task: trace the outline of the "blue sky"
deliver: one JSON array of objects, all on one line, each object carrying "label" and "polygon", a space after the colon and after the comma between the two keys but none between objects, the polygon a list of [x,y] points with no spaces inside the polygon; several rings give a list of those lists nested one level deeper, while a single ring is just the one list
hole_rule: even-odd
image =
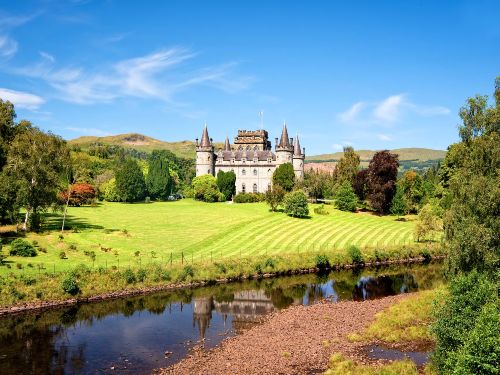
[{"label": "blue sky", "polygon": [[477,94],[492,94],[494,77],[500,74],[500,6],[498,1],[367,1],[363,2],[317,1],[288,2],[278,1],[37,1],[0,1],[0,97],[15,102],[19,119],[25,118],[68,139],[84,135],[101,135],[137,132],[170,141],[200,138],[204,121],[208,124],[210,135],[216,140],[234,136],[237,129],[255,129],[260,127],[259,110],[264,112],[263,122],[272,139],[278,135],[285,120],[292,136],[298,131],[308,154],[336,152],[345,144],[360,149],[372,148],[425,147],[444,149],[457,139],[458,110],[467,97]]}]

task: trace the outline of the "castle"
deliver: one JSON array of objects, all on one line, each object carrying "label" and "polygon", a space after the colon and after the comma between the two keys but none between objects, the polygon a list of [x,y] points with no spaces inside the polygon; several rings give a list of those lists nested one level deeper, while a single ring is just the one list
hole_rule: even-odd
[{"label": "castle", "polygon": [[219,171],[227,172],[232,171],[236,174],[236,193],[265,193],[271,186],[273,173],[278,166],[287,163],[292,163],[296,179],[302,179],[304,174],[305,148],[301,149],[298,134],[295,140],[288,137],[287,125],[284,124],[280,140],[275,137],[275,153],[272,152],[271,143],[268,139],[268,132],[264,130],[249,131],[239,130],[232,146],[227,137],[223,148],[216,151],[212,140],[209,136],[206,124],[200,142],[196,138],[196,176],[208,174],[216,176]]}]

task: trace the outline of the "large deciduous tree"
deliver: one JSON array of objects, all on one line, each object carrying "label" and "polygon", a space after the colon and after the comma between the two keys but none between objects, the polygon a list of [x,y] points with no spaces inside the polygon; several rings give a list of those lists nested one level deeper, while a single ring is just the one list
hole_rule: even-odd
[{"label": "large deciduous tree", "polygon": [[136,160],[128,158],[121,162],[115,172],[116,188],[121,200],[125,202],[135,202],[144,199],[146,195],[146,186],[143,173]]},{"label": "large deciduous tree", "polygon": [[344,147],[344,154],[337,164],[333,176],[334,180],[337,186],[341,186],[343,182],[348,181],[352,186],[359,169],[360,163],[360,158],[358,154],[356,154],[353,147]]},{"label": "large deciduous tree", "polygon": [[402,189],[401,190],[403,194],[403,199],[405,206],[405,213],[409,213],[411,212],[416,213],[421,205],[422,201],[424,197],[424,193],[423,180],[421,176],[411,169],[410,171],[405,172],[401,179],[398,182],[398,189]]},{"label": "large deciduous tree", "polygon": [[474,269],[487,272],[497,270],[500,264],[500,175],[500,78],[496,78],[495,95],[496,102],[494,106],[487,106],[487,97],[483,96],[470,97],[465,106],[461,108],[460,113],[463,123],[459,129],[462,142],[451,146],[443,163],[446,167],[445,182],[448,188],[450,206],[444,217],[445,240],[449,250],[449,264],[452,271],[456,272],[463,271],[467,272]]},{"label": "large deciduous tree", "polygon": [[285,191],[289,192],[293,189],[295,180],[295,174],[291,163],[285,163],[277,167],[273,174],[272,180],[274,185],[280,185]]},{"label": "large deciduous tree", "polygon": [[398,160],[398,155],[390,153],[387,149],[376,153],[370,162],[368,169],[368,193],[367,197],[373,209],[380,213],[388,213],[392,199],[396,191],[396,182],[399,163]]},{"label": "large deciduous tree", "polygon": [[151,198],[159,200],[166,200],[172,191],[172,179],[169,172],[169,161],[167,155],[162,151],[154,150],[148,159],[148,173],[146,179],[146,184],[148,192]]},{"label": "large deciduous tree", "polygon": [[24,131],[17,134],[9,147],[6,169],[9,182],[16,187],[16,201],[20,207],[24,207],[26,212],[23,226],[24,230],[40,228],[39,214],[58,202],[58,193],[61,187],[62,175],[69,164],[69,151],[63,139],[50,133],[47,134],[36,128],[29,127]]},{"label": "large deciduous tree", "polygon": [[296,190],[286,194],[283,201],[284,211],[287,215],[294,217],[304,217],[308,216],[309,212],[307,198],[304,192],[300,190]]}]

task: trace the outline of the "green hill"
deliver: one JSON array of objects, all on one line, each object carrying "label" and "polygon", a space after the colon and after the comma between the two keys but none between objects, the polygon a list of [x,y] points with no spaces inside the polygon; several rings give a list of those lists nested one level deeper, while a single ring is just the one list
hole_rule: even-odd
[{"label": "green hill", "polygon": [[[399,161],[423,161],[443,159],[447,151],[422,148],[400,148],[391,150],[390,151],[399,155]],[[337,153],[306,156],[306,162],[329,162],[338,161],[343,156],[343,152],[337,152]],[[370,161],[376,151],[372,150],[355,150],[355,152],[359,154],[362,161]]]}]

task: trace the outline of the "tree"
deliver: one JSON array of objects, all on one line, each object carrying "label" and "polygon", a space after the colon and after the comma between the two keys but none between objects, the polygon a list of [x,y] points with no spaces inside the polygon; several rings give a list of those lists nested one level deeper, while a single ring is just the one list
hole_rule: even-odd
[{"label": "tree", "polygon": [[401,190],[403,194],[403,199],[405,206],[405,213],[417,212],[421,204],[424,197],[423,181],[421,176],[414,171],[410,170],[406,172],[398,182],[397,189]]},{"label": "tree", "polygon": [[360,201],[364,201],[366,198],[368,187],[368,169],[363,169],[358,171],[354,179],[353,186],[353,188]]},{"label": "tree", "polygon": [[134,159],[129,158],[120,163],[115,173],[116,188],[121,200],[125,202],[134,202],[142,200],[146,195],[146,186],[144,176],[140,167]]},{"label": "tree", "polygon": [[39,214],[58,202],[58,193],[61,187],[61,175],[69,164],[69,151],[63,139],[50,133],[47,134],[36,128],[30,128],[17,134],[10,145],[6,168],[10,183],[15,184],[17,190],[16,195],[16,201],[20,206],[25,208],[25,218],[23,226],[23,230],[38,229],[40,225],[40,219]]},{"label": "tree", "polygon": [[71,206],[79,206],[91,203],[96,197],[96,192],[93,186],[87,183],[76,183],[69,186],[69,190],[61,193],[61,198]]},{"label": "tree", "polygon": [[380,213],[387,213],[390,207],[392,199],[396,191],[396,186],[397,172],[399,164],[397,155],[386,150],[375,153],[375,154],[370,162],[368,169],[368,195],[367,197],[373,209]]},{"label": "tree", "polygon": [[343,182],[348,181],[352,185],[358,172],[360,164],[360,159],[359,155],[355,153],[353,147],[344,147],[344,154],[336,165],[335,170],[333,176],[336,185],[340,186]]},{"label": "tree", "polygon": [[12,103],[8,101],[4,101],[0,99],[0,172],[7,161],[7,154],[9,146],[15,135],[15,121],[16,115],[14,107]]},{"label": "tree", "polygon": [[320,171],[316,171],[311,168],[310,170],[305,172],[303,181],[301,182],[303,186],[309,197],[317,201],[317,199],[324,198],[331,196],[332,186],[333,182],[330,174]]},{"label": "tree", "polygon": [[166,155],[163,151],[154,150],[148,159],[148,173],[146,179],[146,184],[147,190],[151,198],[159,200],[166,200],[172,191],[172,179],[169,172],[169,162]]},{"label": "tree", "polygon": [[354,212],[357,207],[358,199],[349,181],[345,180],[340,186],[336,194],[335,199],[336,204],[338,209],[345,211],[349,211]]},{"label": "tree", "polygon": [[448,187],[449,208],[444,215],[445,242],[449,252],[448,262],[450,270],[454,272],[466,272],[476,269],[482,272],[495,272],[500,264],[500,191],[499,185],[500,157],[500,78],[497,78],[495,86],[495,106],[487,107],[487,98],[480,96],[468,99],[467,104],[459,111],[463,122],[458,131],[463,141],[450,147],[443,163],[446,167],[446,180],[442,182]]},{"label": "tree", "polygon": [[304,192],[300,190],[295,190],[297,191],[290,192],[285,195],[283,203],[284,205],[284,212],[288,215],[294,217],[304,217],[308,216],[309,212],[307,198]]},{"label": "tree", "polygon": [[235,183],[236,181],[236,177],[235,173],[231,171],[227,172],[220,170],[217,175],[217,184],[219,191],[224,194],[226,200],[231,200],[236,191],[236,187]]},{"label": "tree", "polygon": [[277,210],[278,206],[282,204],[285,195],[285,191],[280,185],[276,185],[266,191],[265,196],[266,203],[268,204],[273,212]]},{"label": "tree", "polygon": [[397,184],[396,193],[392,200],[391,206],[390,210],[391,214],[399,216],[406,214],[406,205],[404,199],[404,194],[402,189],[399,184],[398,186]]},{"label": "tree", "polygon": [[431,206],[427,203],[420,211],[418,216],[418,220],[415,226],[415,237],[418,242],[431,238],[432,234],[441,229],[440,223],[438,218],[434,214]]},{"label": "tree", "polygon": [[211,202],[224,201],[225,199],[224,195],[219,191],[217,184],[216,178],[211,175],[201,175],[203,176],[198,176],[193,179],[192,184],[194,192],[194,199],[201,200],[207,202]]},{"label": "tree", "polygon": [[280,185],[285,191],[289,192],[293,189],[294,185],[295,175],[292,164],[290,163],[286,163],[281,165],[274,171],[272,179],[274,185]]}]

